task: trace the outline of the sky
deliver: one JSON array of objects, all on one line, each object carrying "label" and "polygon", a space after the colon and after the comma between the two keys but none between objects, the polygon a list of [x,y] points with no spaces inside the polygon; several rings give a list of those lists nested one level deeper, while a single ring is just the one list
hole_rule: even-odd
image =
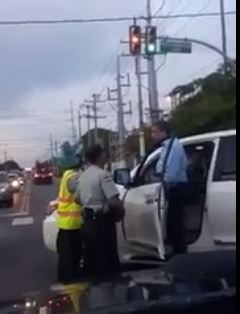
[{"label": "sky", "polygon": [[[6,151],[9,158],[14,158],[24,166],[31,165],[36,158],[46,158],[49,154],[49,141],[50,133],[58,143],[71,138],[70,103],[72,102],[76,111],[79,106],[94,93],[102,92],[102,98],[106,98],[107,87],[116,88],[116,57],[118,53],[128,52],[128,46],[119,44],[121,39],[127,38],[129,23],[122,23],[90,24],[13,26],[0,26],[0,163]],[[0,21],[13,20],[33,20],[104,17],[137,16],[144,14],[147,0],[90,0],[86,1],[72,0],[0,0]],[[167,108],[167,103],[164,97],[169,91],[177,85],[189,82],[193,79],[204,76],[214,70],[222,60],[220,56],[207,49],[194,46],[193,54],[189,55],[168,55],[165,64],[158,72],[158,83],[160,103],[163,108]],[[213,18],[158,20],[157,24],[159,34],[170,36],[191,37],[204,40],[221,48],[221,35],[220,18]],[[219,11],[219,0],[167,0],[161,14],[192,13]],[[128,129],[138,125],[136,90],[136,84],[132,58],[121,58],[122,76],[130,72],[132,87],[123,90],[124,100],[127,104],[131,99],[133,103],[133,115],[124,117]],[[99,105],[99,114],[107,117],[99,122],[99,126],[115,130],[117,125],[116,104],[107,102]],[[226,17],[228,42],[228,54],[233,58],[236,54],[236,16]],[[236,0],[225,0],[226,10],[236,10]],[[161,6],[161,0],[152,0],[153,13]],[[86,132],[87,123],[84,117],[82,123],[83,132]],[[155,60],[158,66],[163,62],[162,57],[158,56]],[[148,107],[146,90],[144,100],[144,107]],[[147,67],[143,61],[143,70]],[[83,116],[86,111],[82,110]]]}]

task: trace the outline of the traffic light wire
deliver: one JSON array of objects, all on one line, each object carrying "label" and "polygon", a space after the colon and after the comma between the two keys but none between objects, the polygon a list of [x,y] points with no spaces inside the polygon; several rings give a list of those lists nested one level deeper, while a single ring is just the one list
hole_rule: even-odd
[{"label": "traffic light wire", "polygon": [[[97,23],[120,22],[126,22],[133,21],[133,17],[116,17],[114,18],[103,18],[81,19],[73,19],[51,20],[26,20],[4,21],[0,21],[0,26],[9,26],[30,25],[43,25],[66,24],[78,24]],[[207,13],[193,13],[166,15],[153,16],[152,19],[172,19],[189,18],[212,17],[219,17],[221,14],[218,12],[209,12]],[[224,13],[227,16],[232,15],[236,15],[236,11],[229,11]],[[140,17],[136,17],[136,20],[147,20],[147,17],[143,16],[138,16]]]}]

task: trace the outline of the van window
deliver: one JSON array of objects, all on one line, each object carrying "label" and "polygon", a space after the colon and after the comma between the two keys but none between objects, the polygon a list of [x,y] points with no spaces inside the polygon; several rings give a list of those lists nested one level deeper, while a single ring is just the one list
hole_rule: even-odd
[{"label": "van window", "polygon": [[208,179],[209,171],[213,155],[214,147],[214,143],[212,142],[202,142],[204,143],[191,144],[184,147],[187,155],[188,161],[188,176],[189,182],[193,183],[194,184],[206,184]]},{"label": "van window", "polygon": [[142,168],[142,169],[138,174],[135,180],[135,182],[138,186],[151,184],[160,182],[160,178],[156,173],[156,166],[158,159],[158,158],[155,159],[150,162],[152,163],[150,163]]},{"label": "van window", "polygon": [[236,179],[236,136],[232,136],[224,138],[220,139],[220,144],[217,158],[214,176],[214,180],[215,182],[224,181],[235,181]]}]

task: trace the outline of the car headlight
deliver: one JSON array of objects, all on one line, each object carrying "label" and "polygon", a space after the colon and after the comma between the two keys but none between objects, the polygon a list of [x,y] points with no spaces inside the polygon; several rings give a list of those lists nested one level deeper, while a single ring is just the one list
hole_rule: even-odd
[{"label": "car headlight", "polygon": [[18,188],[19,186],[19,182],[17,181],[13,181],[11,185],[12,185],[13,188]]}]

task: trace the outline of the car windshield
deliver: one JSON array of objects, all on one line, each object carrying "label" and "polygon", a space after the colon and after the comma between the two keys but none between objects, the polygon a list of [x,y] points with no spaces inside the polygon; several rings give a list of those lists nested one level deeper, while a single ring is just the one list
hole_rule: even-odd
[{"label": "car windshield", "polygon": [[[210,252],[235,249],[236,245],[236,88],[237,65],[236,58],[236,0],[0,0],[0,313],[2,304],[29,295],[54,289],[67,283],[87,282],[95,288],[97,282],[111,282],[133,271],[141,272],[146,281],[154,283],[150,269],[159,267],[168,278],[168,261],[180,255],[188,256],[195,252]],[[31,311],[61,314],[58,305],[38,311],[33,300],[27,298],[25,312]],[[101,309],[101,302],[105,297],[101,290],[96,308]],[[155,292],[144,287],[144,296]],[[75,298],[70,296],[65,303],[72,302]],[[131,290],[124,300],[131,299]]]}]

